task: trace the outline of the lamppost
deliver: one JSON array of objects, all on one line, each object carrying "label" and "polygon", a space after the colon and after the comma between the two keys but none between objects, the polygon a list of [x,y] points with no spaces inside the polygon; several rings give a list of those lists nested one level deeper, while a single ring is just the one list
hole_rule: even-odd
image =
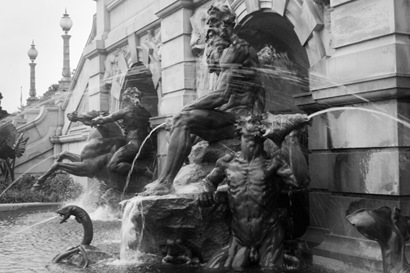
[{"label": "lamppost", "polygon": [[63,39],[63,64],[62,75],[63,77],[59,83],[59,91],[66,91],[68,90],[71,79],[70,60],[70,51],[69,40],[71,36],[72,35],[68,35],[68,33],[71,28],[73,24],[72,20],[71,19],[67,13],[66,9],[65,12],[62,17],[60,21],[60,26],[65,33],[65,34],[61,36]]},{"label": "lamppost", "polygon": [[29,98],[27,99],[27,103],[28,105],[38,100],[37,96],[36,98],[35,79],[35,69],[36,63],[34,63],[35,60],[38,55],[38,52],[35,47],[34,42],[33,40],[32,43],[31,47],[28,51],[28,55],[31,61],[31,63],[29,63],[30,67],[30,85]]}]

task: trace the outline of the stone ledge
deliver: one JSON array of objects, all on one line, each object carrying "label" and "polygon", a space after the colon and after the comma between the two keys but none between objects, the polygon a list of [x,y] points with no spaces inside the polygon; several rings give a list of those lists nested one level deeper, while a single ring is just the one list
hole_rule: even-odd
[{"label": "stone ledge", "polygon": [[14,211],[24,209],[46,209],[51,208],[58,207],[62,204],[60,203],[45,203],[36,202],[32,203],[16,203],[0,204],[0,210],[1,212],[10,211]]},{"label": "stone ledge", "polygon": [[313,259],[315,264],[324,265],[319,261],[322,259],[333,259],[335,263],[327,264],[327,267],[337,264],[339,265],[336,267],[347,268],[357,268],[369,272],[382,272],[382,268],[381,253],[379,245],[374,241],[331,235],[327,235],[323,243],[318,246],[313,248]]}]

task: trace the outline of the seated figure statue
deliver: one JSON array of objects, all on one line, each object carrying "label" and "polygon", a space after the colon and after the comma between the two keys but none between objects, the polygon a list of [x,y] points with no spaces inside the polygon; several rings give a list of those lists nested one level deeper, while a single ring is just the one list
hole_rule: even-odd
[{"label": "seated figure statue", "polygon": [[115,112],[105,116],[98,116],[91,120],[91,125],[96,126],[117,121],[121,121],[121,125],[125,131],[125,135],[127,143],[114,153],[108,165],[109,170],[115,172],[122,174],[127,174],[130,170],[132,161],[139,151],[141,147],[139,159],[143,159],[149,156],[152,151],[152,147],[150,143],[148,143],[141,148],[142,142],[148,134],[150,130],[149,123],[149,119],[151,115],[145,108],[140,105],[142,94],[135,86],[131,88],[127,88],[123,94],[123,100],[127,100],[130,102],[128,106]]},{"label": "seated figure statue", "polygon": [[[207,206],[213,203],[217,186],[226,179],[228,186],[228,201],[231,214],[231,237],[229,245],[223,248],[212,256],[207,264],[207,268],[221,268],[225,267],[239,269],[257,264],[263,268],[271,268],[283,263],[283,243],[285,236],[284,230],[279,220],[279,196],[285,184],[295,187],[306,187],[308,182],[307,171],[301,172],[306,176],[294,174],[286,147],[295,143],[284,144],[277,154],[271,158],[264,152],[264,135],[268,136],[260,117],[248,116],[240,121],[238,128],[241,135],[241,152],[228,154],[218,160],[215,167],[202,183],[202,192],[199,198],[201,206]],[[290,142],[295,140],[286,140]],[[302,165],[306,168],[306,164]]]},{"label": "seated figure statue", "polygon": [[219,75],[215,90],[185,106],[180,113],[174,116],[165,165],[157,181],[147,185],[147,191],[141,195],[148,195],[152,194],[161,195],[173,192],[173,182],[187,157],[191,153],[193,134],[209,142],[214,142],[224,139],[233,139],[235,134],[234,125],[239,117],[248,113],[259,114],[264,111],[265,98],[256,68],[260,65],[256,50],[248,43],[234,34],[235,15],[228,5],[217,2],[209,8],[208,13],[206,42],[207,46],[207,61],[210,72],[214,72]]}]

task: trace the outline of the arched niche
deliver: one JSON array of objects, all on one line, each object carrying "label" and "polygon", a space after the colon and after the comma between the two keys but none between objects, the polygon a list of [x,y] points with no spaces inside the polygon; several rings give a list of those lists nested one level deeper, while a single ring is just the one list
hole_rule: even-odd
[{"label": "arched niche", "polygon": [[[142,104],[151,114],[153,117],[158,115],[158,99],[157,90],[158,86],[155,86],[152,79],[152,74],[150,70],[141,62],[137,62],[131,66],[127,72],[123,85],[121,89],[121,94],[120,101],[122,101],[122,95],[125,90],[129,87],[135,87],[143,93]],[[124,105],[120,106],[124,108]]]},{"label": "arched niche", "polygon": [[294,96],[295,95],[309,91],[308,72],[309,66],[309,62],[307,54],[294,31],[293,26],[287,19],[274,12],[266,10],[262,10],[251,14],[244,19],[237,28],[238,35],[249,42],[259,51],[268,46],[272,47],[277,56],[275,63],[271,63],[265,66],[261,71],[262,80],[267,99],[266,110],[276,113],[289,113],[302,111],[295,105]]},{"label": "arched niche", "polygon": [[[237,30],[239,35],[251,43],[254,47],[258,49],[265,44],[271,44],[279,51],[285,52],[289,58],[295,65],[301,69],[301,81],[294,86],[289,80],[287,85],[282,81],[266,83],[269,87],[267,109],[273,112],[300,112],[300,109],[295,104],[299,104],[295,98],[303,98],[301,102],[305,110],[311,111],[305,106],[312,107],[316,107],[310,92],[309,75],[310,69],[320,62],[324,57],[332,55],[331,40],[331,36],[326,28],[324,23],[328,18],[327,8],[329,4],[328,1],[322,0],[229,0],[231,6],[237,16]],[[282,92],[282,96],[275,92],[281,91],[281,86],[287,86],[287,92]],[[309,101],[314,104],[303,105]],[[279,107],[285,105],[291,107]],[[274,86],[279,84],[279,88]]]}]

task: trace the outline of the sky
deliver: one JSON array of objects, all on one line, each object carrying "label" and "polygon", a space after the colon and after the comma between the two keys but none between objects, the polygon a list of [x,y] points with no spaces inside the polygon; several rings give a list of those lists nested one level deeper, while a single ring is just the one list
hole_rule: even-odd
[{"label": "sky", "polygon": [[96,11],[96,2],[92,0],[20,0],[16,1],[4,1],[0,10],[0,64],[0,91],[3,96],[1,107],[11,113],[16,112],[20,104],[20,90],[22,90],[23,106],[29,96],[30,82],[30,60],[27,53],[31,46],[33,40],[38,53],[35,63],[37,98],[47,91],[49,86],[58,82],[62,78],[63,58],[63,40],[60,36],[64,34],[60,26],[60,21],[66,9],[73,22],[73,26],[69,32],[70,37],[70,66],[71,70],[75,69],[80,59],[82,52],[92,28],[92,19]]}]

